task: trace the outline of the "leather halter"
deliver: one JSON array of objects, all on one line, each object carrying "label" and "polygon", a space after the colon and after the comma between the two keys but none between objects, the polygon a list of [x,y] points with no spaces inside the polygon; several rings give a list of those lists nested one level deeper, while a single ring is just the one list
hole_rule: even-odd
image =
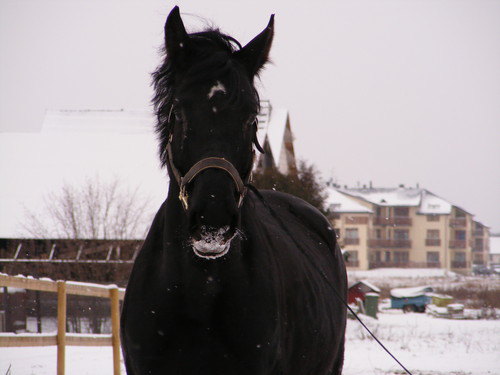
[{"label": "leather halter", "polygon": [[[166,147],[169,166],[180,188],[179,199],[183,206],[184,210],[188,211],[189,205],[188,200],[187,185],[194,180],[197,175],[203,171],[211,168],[220,169],[226,172],[230,175],[234,182],[239,195],[238,208],[240,208],[247,191],[245,184],[241,178],[239,173],[232,163],[223,158],[217,157],[208,157],[200,160],[194,164],[184,176],[181,175],[179,171],[175,166],[173,162],[171,143],[173,137],[171,133],[168,143]],[[248,183],[251,176],[250,172],[245,182]]]}]

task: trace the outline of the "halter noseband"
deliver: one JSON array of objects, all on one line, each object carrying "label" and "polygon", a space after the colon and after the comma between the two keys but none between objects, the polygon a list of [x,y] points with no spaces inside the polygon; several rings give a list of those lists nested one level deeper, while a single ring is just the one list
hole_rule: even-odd
[{"label": "halter noseband", "polygon": [[[179,197],[185,211],[187,211],[189,206],[188,201],[187,185],[200,173],[205,170],[211,168],[220,169],[228,173],[234,181],[239,195],[238,208],[240,208],[247,191],[245,184],[241,178],[239,173],[232,163],[223,158],[217,157],[207,157],[195,163],[183,177],[175,166],[173,162],[171,143],[173,137],[171,133],[168,143],[166,147],[169,166],[180,188]],[[250,180],[251,172],[246,179],[246,184]]]}]

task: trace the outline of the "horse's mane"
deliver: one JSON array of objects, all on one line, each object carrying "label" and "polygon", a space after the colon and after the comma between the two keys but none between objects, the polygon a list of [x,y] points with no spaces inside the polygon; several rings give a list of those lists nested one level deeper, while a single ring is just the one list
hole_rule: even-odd
[{"label": "horse's mane", "polygon": [[[242,48],[241,44],[231,36],[222,33],[217,29],[211,29],[200,32],[189,34],[189,57],[193,63],[183,72],[183,85],[194,85],[212,81],[219,77],[227,77],[225,84],[227,91],[231,95],[227,95],[225,105],[237,108],[249,102],[255,115],[260,111],[258,93],[252,83],[252,89],[250,93],[241,89],[243,72],[235,64],[232,53]],[[168,55],[165,47],[161,50],[164,57],[163,62],[152,75],[155,93],[152,100],[157,118],[156,130],[159,140],[159,153],[162,166],[167,165],[166,147],[170,133],[169,122],[170,113],[175,100],[176,79],[180,74],[179,68]]]}]

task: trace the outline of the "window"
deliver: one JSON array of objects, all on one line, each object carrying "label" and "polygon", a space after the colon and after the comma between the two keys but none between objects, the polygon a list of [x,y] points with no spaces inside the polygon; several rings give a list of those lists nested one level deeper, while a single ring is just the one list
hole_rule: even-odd
[{"label": "window", "polygon": [[465,252],[455,252],[454,257],[454,261],[457,262],[465,262],[466,260],[466,256]]},{"label": "window", "polygon": [[430,263],[439,263],[439,252],[430,251],[432,252],[427,252],[427,262]]},{"label": "window", "polygon": [[346,227],[345,238],[354,239],[358,239],[359,237],[358,228],[347,228]]},{"label": "window", "polygon": [[455,240],[466,240],[466,232],[463,230],[456,230],[455,233]]},{"label": "window", "polygon": [[357,262],[358,260],[358,251],[356,250],[349,250],[348,252],[349,256],[348,258],[348,262]]},{"label": "window", "polygon": [[376,229],[376,239],[381,239],[382,237],[381,231],[380,229]]},{"label": "window", "polygon": [[465,218],[466,215],[465,212],[457,209],[455,212],[455,217],[458,218]]},{"label": "window", "polygon": [[395,229],[394,232],[394,239],[399,240],[408,240],[409,238],[409,234],[408,230],[399,229]]},{"label": "window", "polygon": [[439,215],[426,215],[427,221],[430,222],[435,222],[439,221],[440,218]]},{"label": "window", "polygon": [[376,251],[375,254],[375,260],[376,262],[380,262],[381,260],[381,253],[380,251]]},{"label": "window", "polygon": [[386,251],[385,254],[385,262],[390,262],[391,260],[391,253],[390,251]]},{"label": "window", "polygon": [[403,252],[397,251],[395,252],[394,253],[394,262],[397,263],[407,263],[409,260],[409,256],[408,252]]},{"label": "window", "polygon": [[409,208],[407,207],[394,207],[394,216],[397,217],[408,217],[409,215]]},{"label": "window", "polygon": [[439,230],[429,229],[427,231],[427,239],[439,239],[440,237],[440,232]]},{"label": "window", "polygon": [[382,208],[380,207],[376,207],[376,216],[382,216]]}]

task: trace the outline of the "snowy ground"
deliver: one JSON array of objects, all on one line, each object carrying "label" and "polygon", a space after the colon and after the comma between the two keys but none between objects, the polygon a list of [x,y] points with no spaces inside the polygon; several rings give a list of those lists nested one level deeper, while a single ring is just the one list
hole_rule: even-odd
[{"label": "snowy ground", "polygon": [[[424,314],[403,314],[398,311],[389,310],[379,314],[379,320],[363,317],[365,321],[374,332],[399,359],[416,375],[475,375],[500,374],[500,321],[486,320],[451,320],[434,318]],[[404,374],[397,364],[370,338],[357,321],[349,320],[348,325],[344,375],[389,374]],[[34,348],[0,348],[0,374],[4,375],[11,364],[11,375],[51,375],[56,373],[56,347],[36,347]],[[84,347],[67,347],[67,366],[66,373],[72,375],[108,375],[112,373],[112,356],[111,347],[100,348]]]},{"label": "snowy ground", "polygon": [[[440,375],[444,374],[463,375],[475,375],[500,374],[500,320],[453,320],[434,318],[424,314],[405,314],[394,309],[378,314],[378,321],[367,317],[362,318],[374,333],[399,360],[415,375]],[[404,374],[401,369],[366,332],[357,321],[349,320],[347,332],[346,354],[344,370],[344,375],[379,374]]]}]

